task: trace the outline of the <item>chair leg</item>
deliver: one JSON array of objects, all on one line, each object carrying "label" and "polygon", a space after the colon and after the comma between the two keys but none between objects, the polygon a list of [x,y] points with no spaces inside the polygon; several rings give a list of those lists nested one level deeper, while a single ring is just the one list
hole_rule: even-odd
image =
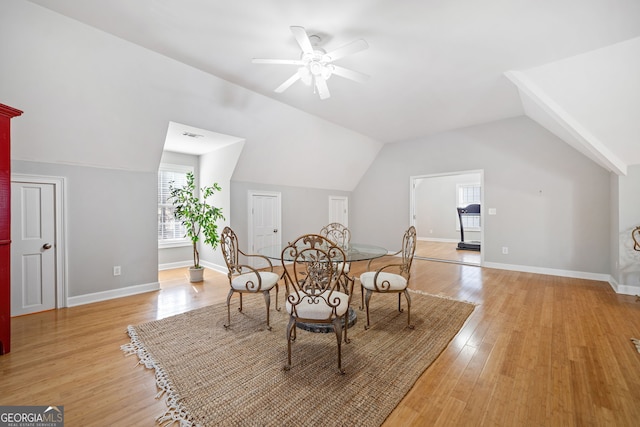
[{"label": "chair leg", "polygon": [[364,308],[364,288],[361,283],[361,301],[360,310],[363,310]]},{"label": "chair leg", "polygon": [[266,307],[266,316],[267,328],[268,330],[272,330],[271,326],[270,325],[270,292],[268,291],[263,291]]},{"label": "chair leg", "polygon": [[414,329],[415,327],[411,322],[410,312],[411,308],[411,298],[409,293],[407,289],[406,288],[404,292],[407,302],[407,325],[410,329]]},{"label": "chair leg", "polygon": [[243,306],[243,294],[241,291],[239,294],[239,306],[238,311],[241,312],[242,312]]},{"label": "chair leg", "polygon": [[365,299],[365,303],[364,303],[366,311],[366,321],[365,330],[369,329],[370,327],[369,305],[369,302],[373,291],[367,290]]},{"label": "chair leg", "polygon": [[340,374],[344,375],[345,371],[342,369],[341,358],[342,331],[342,325],[341,318],[337,317],[333,320],[334,329],[336,336],[337,341],[338,359],[338,370]]},{"label": "chair leg", "polygon": [[295,332],[295,317],[291,316],[287,326],[286,332],[287,334],[287,348],[288,354],[287,363],[284,368],[285,372],[291,369],[291,343],[293,339],[292,334],[294,330]]},{"label": "chair leg", "polygon": [[402,294],[398,293],[398,312],[402,313],[403,311],[403,309],[401,307],[401,295]]},{"label": "chair leg", "polygon": [[279,287],[277,283],[276,283],[275,287],[276,291],[276,298],[275,307],[276,311],[280,311],[280,308],[278,306],[278,301]]},{"label": "chair leg", "polygon": [[345,288],[349,285],[348,281],[352,281],[352,285],[349,287],[351,291],[352,292],[347,294],[349,295],[348,302],[348,307],[346,312],[344,316],[344,342],[346,343],[350,343],[350,340],[348,338],[348,334],[347,334],[349,323],[349,317],[351,308],[350,307],[353,291],[353,286],[355,283],[355,277],[350,278],[347,276],[345,276],[347,280],[346,284],[345,282]]},{"label": "chair leg", "polygon": [[348,333],[349,313],[349,309],[351,308],[348,308],[346,312],[343,316],[342,319],[344,319],[344,342],[346,343],[350,343],[350,341],[348,338]]},{"label": "chair leg", "polygon": [[227,297],[227,313],[228,315],[227,324],[223,324],[225,328],[229,328],[230,324],[230,300],[235,290],[231,289],[230,290]]}]

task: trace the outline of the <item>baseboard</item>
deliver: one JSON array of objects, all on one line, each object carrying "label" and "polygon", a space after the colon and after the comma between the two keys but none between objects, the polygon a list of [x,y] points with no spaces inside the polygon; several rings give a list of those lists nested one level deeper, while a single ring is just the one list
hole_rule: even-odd
[{"label": "baseboard", "polygon": [[148,284],[138,285],[122,288],[77,296],[67,298],[67,307],[71,307],[123,297],[159,290],[160,288],[159,282],[154,282]]},{"label": "baseboard", "polygon": [[440,242],[447,243],[456,243],[460,241],[459,239],[438,238],[426,237],[418,237],[417,240],[420,241]]},{"label": "baseboard", "polygon": [[557,269],[508,264],[485,262],[482,267],[515,271],[549,275],[564,277],[578,278],[583,279],[600,281],[609,282],[612,277],[608,274],[604,274]]},{"label": "baseboard", "polygon": [[610,285],[615,292],[619,294],[640,296],[640,287],[636,286],[624,285],[619,284],[613,277],[610,277],[609,282]]},{"label": "baseboard", "polygon": [[640,295],[640,287],[618,284],[616,280],[609,274],[604,274],[556,269],[506,264],[485,262],[483,265],[484,268],[491,268],[531,273],[583,279],[607,282],[617,294],[630,295]]},{"label": "baseboard", "polygon": [[182,262],[178,262],[159,264],[158,269],[160,271],[179,268],[188,267],[192,265],[194,263],[191,261],[180,261]]},{"label": "baseboard", "polygon": [[[611,275],[576,271],[506,264],[485,262],[482,267],[506,270],[575,278],[590,280],[603,281],[608,283],[616,293],[627,295],[640,295],[640,287],[618,284]],[[154,291],[160,290],[160,286],[158,282],[148,283],[150,284],[137,285],[128,287],[71,297],[67,298],[67,307],[78,306],[123,297]],[[220,266],[216,264],[208,262],[201,262],[204,267],[226,274],[227,270],[226,266]],[[184,267],[190,265],[190,263],[176,263],[181,265],[174,267],[168,267],[163,269]]]},{"label": "baseboard", "polygon": [[222,266],[206,261],[201,261],[202,266],[218,272],[222,273],[226,275],[228,272],[228,270],[226,266]]},{"label": "baseboard", "polygon": [[[193,265],[192,261],[183,261],[179,262],[160,264],[157,269],[160,271],[179,268],[190,267]],[[222,266],[206,261],[200,261],[202,266],[221,273],[227,274],[228,271],[226,266]]]}]

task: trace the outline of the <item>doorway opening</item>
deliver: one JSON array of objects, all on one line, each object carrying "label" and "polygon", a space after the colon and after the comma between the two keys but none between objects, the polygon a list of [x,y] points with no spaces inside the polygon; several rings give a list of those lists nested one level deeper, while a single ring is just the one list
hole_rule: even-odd
[{"label": "doorway opening", "polygon": [[464,240],[461,236],[462,232],[457,208],[469,205],[469,194],[476,194],[482,211],[484,193],[483,188],[483,170],[472,170],[439,174],[412,176],[410,180],[410,223],[416,227],[418,239],[415,255],[416,258],[437,261],[480,266],[483,261],[483,254],[481,250],[467,250],[459,248],[460,240],[482,242],[484,238],[484,230],[482,224],[482,216],[474,220],[473,224],[465,223],[463,226]]}]

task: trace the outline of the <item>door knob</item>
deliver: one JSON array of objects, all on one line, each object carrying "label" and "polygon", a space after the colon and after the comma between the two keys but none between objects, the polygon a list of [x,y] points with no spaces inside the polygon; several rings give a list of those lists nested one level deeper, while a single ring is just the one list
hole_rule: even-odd
[{"label": "door knob", "polygon": [[276,233],[278,232],[278,229],[274,229],[273,232]]},{"label": "door knob", "polygon": [[51,249],[52,246],[50,245],[52,244],[46,243],[42,246],[44,247],[42,248],[46,250]]}]

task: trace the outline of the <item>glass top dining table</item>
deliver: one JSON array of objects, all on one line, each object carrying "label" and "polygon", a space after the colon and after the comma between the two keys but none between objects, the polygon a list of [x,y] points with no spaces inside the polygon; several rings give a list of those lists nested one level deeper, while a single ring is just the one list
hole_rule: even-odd
[{"label": "glass top dining table", "polygon": [[[374,245],[358,243],[350,243],[345,247],[340,248],[344,251],[347,262],[365,261],[381,257],[388,254],[387,249]],[[281,245],[268,246],[258,250],[258,253],[272,259],[288,261],[294,261],[289,251],[285,252],[285,256],[282,258],[282,251],[289,244]],[[296,324],[298,328],[313,332],[327,333],[333,331],[333,324],[322,324],[298,322]],[[357,316],[356,312],[353,308],[349,307],[347,323],[349,327],[353,326],[357,320]]]},{"label": "glass top dining table", "polygon": [[[346,247],[340,248],[344,251],[347,262],[351,262],[369,260],[381,257],[388,254],[387,249],[377,246],[368,244],[356,243],[349,243]],[[281,259],[282,255],[282,251],[288,244],[280,245],[268,246],[258,250],[258,253],[272,259]],[[285,253],[284,261],[293,261],[293,258],[288,257],[286,253]]]}]

